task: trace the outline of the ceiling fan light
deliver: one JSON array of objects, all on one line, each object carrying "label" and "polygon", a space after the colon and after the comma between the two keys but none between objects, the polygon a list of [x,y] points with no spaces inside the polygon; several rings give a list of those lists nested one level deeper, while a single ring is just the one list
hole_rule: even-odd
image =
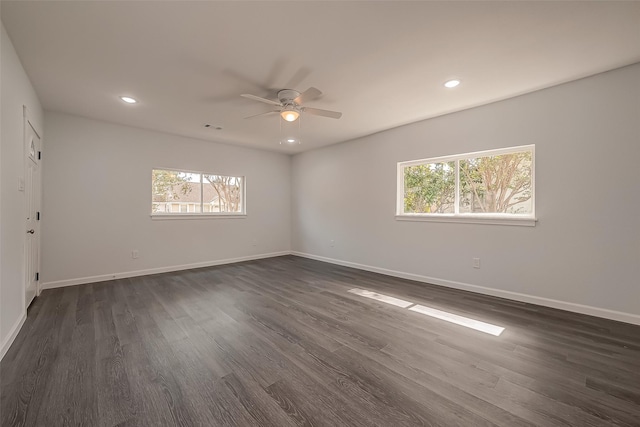
[{"label": "ceiling fan light", "polygon": [[299,112],[293,109],[285,109],[281,111],[281,117],[285,120],[289,122],[293,122],[299,118],[300,114]]}]

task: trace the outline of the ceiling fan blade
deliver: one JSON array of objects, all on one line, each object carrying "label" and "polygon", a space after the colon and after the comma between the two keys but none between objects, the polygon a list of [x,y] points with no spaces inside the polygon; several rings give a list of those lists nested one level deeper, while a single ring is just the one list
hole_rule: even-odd
[{"label": "ceiling fan blade", "polygon": [[310,68],[304,67],[300,67],[287,83],[285,87],[292,88],[298,87],[298,85],[308,77],[311,72]]},{"label": "ceiling fan blade", "polygon": [[314,108],[308,108],[307,107],[303,108],[303,113],[308,113],[314,115],[322,116],[337,119],[341,118],[342,114],[341,112],[320,109]]},{"label": "ceiling fan blade", "polygon": [[299,104],[299,105],[322,96],[322,92],[316,88],[312,87],[302,93],[296,98],[294,100],[295,103]]},{"label": "ceiling fan blade", "polygon": [[273,88],[275,85],[278,78],[282,73],[288,62],[283,58],[277,58],[274,62],[270,69],[266,79],[262,87],[269,88]]},{"label": "ceiling fan blade", "polygon": [[255,117],[269,114],[273,113],[277,113],[280,111],[278,110],[271,110],[273,111],[269,111],[253,115],[245,117],[245,119],[247,119]]},{"label": "ceiling fan blade", "polygon": [[241,94],[241,96],[245,98],[254,100],[277,106],[281,106],[280,102],[275,101],[249,94]]}]

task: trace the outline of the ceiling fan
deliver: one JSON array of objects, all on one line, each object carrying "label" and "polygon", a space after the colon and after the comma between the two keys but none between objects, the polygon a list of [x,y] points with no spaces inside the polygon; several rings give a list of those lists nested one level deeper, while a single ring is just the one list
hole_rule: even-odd
[{"label": "ceiling fan", "polygon": [[289,89],[280,90],[277,95],[278,101],[247,94],[240,95],[245,98],[254,100],[279,107],[278,109],[246,117],[249,118],[276,112],[280,114],[283,119],[289,122],[292,122],[298,119],[302,113],[306,113],[331,118],[338,119],[342,116],[341,112],[332,111],[328,110],[306,107],[302,105],[303,103],[317,98],[322,95],[322,91],[312,87],[301,93],[295,90]]}]

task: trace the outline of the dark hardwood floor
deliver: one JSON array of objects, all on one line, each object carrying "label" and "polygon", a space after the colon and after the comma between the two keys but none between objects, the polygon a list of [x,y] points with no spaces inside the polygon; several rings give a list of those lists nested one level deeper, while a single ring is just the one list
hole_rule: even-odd
[{"label": "dark hardwood floor", "polygon": [[[22,330],[1,364],[1,426],[283,426],[306,425],[331,426],[526,426],[640,426],[640,327],[636,326],[364,272],[292,256],[49,290],[36,299]],[[504,327],[503,335],[493,336],[347,292],[353,288],[369,290]]]}]

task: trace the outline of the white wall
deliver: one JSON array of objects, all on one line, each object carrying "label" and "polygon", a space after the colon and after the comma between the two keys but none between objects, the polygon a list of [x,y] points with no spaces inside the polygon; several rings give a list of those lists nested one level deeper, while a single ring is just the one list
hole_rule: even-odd
[{"label": "white wall", "polygon": [[[46,150],[44,178],[44,199],[42,271],[46,287],[94,281],[113,274],[124,276],[195,264],[211,264],[217,261],[290,251],[290,157],[286,155],[192,139],[77,117],[48,111],[45,116]],[[247,216],[243,219],[220,219],[152,220],[150,216],[151,204],[151,169],[161,167],[246,176],[247,194]],[[130,252],[134,249],[139,250],[139,259],[133,259]]]},{"label": "white wall", "polygon": [[[405,126],[360,139],[297,155],[292,159],[292,250],[341,263],[356,263],[374,270],[386,269],[397,275],[613,318],[640,323],[640,64],[627,67],[508,100]],[[396,189],[396,162],[519,145],[536,144],[536,208],[539,221],[536,227],[528,227],[398,221],[394,220]],[[481,269],[472,269],[472,257],[481,257]]]},{"label": "white wall", "polygon": [[18,179],[24,175],[23,141],[24,135],[23,106],[27,106],[31,119],[38,124],[42,124],[42,108],[34,90],[22,66],[10,39],[2,24],[0,38],[0,93],[1,97],[0,118],[0,188],[1,194],[0,201],[0,359],[8,348],[25,317],[24,296],[24,288],[25,272],[24,268],[25,220],[25,193],[18,191]]}]

